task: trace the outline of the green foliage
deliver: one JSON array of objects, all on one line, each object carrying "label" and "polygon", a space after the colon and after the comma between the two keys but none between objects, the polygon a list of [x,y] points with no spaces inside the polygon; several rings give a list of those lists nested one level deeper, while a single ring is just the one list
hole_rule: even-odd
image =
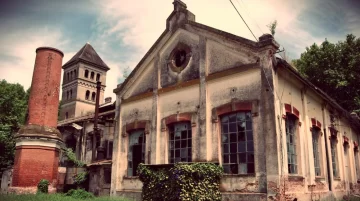
[{"label": "green foliage", "polygon": [[25,116],[27,108],[28,97],[23,87],[19,84],[13,84],[9,83],[5,80],[0,80],[0,172],[12,165],[13,163],[15,151],[15,144],[14,140],[13,135],[25,122]]},{"label": "green foliage", "polygon": [[[0,200],[9,201],[82,201],[83,199],[74,198],[70,196],[66,196],[63,194],[25,194],[21,195],[9,194],[0,194]],[[101,197],[97,197],[89,199],[89,200],[96,201],[128,201],[127,199],[119,197],[115,197],[103,196]]]},{"label": "green foliage", "polygon": [[70,190],[64,195],[69,196],[76,199],[87,199],[94,198],[94,195],[93,194],[82,189],[72,189]]},{"label": "green foliage", "polygon": [[45,179],[44,179],[40,180],[40,181],[37,186],[37,192],[40,193],[48,193],[48,189],[49,181]]},{"label": "green foliage", "polygon": [[195,201],[221,201],[221,194],[219,190],[220,179],[223,173],[223,168],[217,165],[210,163],[193,163],[191,164],[179,163],[170,169],[164,168],[156,169],[152,169],[142,164],[139,165],[137,171],[140,179],[143,183],[142,196],[142,201],[169,201],[167,200],[176,201],[188,200]]},{"label": "green foliage", "polygon": [[306,52],[302,53],[300,59],[292,61],[301,74],[306,77],[306,78],[333,98],[344,108],[349,111],[358,110],[360,109],[360,39],[351,34],[346,36],[346,41],[339,41],[338,43],[334,44],[326,40],[319,46],[316,44],[306,48]]},{"label": "green foliage", "polygon": [[277,20],[274,21],[267,25],[268,29],[269,27],[270,33],[274,36],[275,35],[275,31],[277,26]]},{"label": "green foliage", "polygon": [[86,172],[81,172],[75,175],[74,179],[74,183],[78,185],[81,185],[82,184],[87,180],[88,172],[84,171]]},{"label": "green foliage", "polygon": [[71,148],[64,148],[62,149],[65,156],[67,157],[68,161],[70,161],[77,167],[83,167],[86,165],[83,162],[77,159],[75,154]]}]

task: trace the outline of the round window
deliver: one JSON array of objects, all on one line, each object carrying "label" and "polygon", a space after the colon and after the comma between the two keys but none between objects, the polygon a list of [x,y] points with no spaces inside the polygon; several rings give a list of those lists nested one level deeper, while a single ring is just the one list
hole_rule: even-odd
[{"label": "round window", "polygon": [[188,64],[191,56],[191,51],[190,47],[182,43],[179,43],[176,48],[174,48],[170,55],[170,60],[169,58],[170,64],[169,62],[170,67],[173,71],[178,72],[182,71]]},{"label": "round window", "polygon": [[176,67],[182,67],[183,63],[184,64],[186,60],[186,51],[184,50],[180,50],[176,52],[174,56],[175,64]]}]

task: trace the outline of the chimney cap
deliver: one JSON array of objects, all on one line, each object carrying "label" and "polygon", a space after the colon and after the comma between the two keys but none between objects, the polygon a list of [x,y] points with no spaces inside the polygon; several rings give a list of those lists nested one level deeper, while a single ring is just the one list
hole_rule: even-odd
[{"label": "chimney cap", "polygon": [[112,97],[106,97],[105,99],[105,103],[110,103],[112,101]]},{"label": "chimney cap", "polygon": [[52,47],[48,47],[44,46],[43,47],[39,47],[36,49],[36,53],[40,50],[51,50],[56,52],[62,55],[63,58],[64,54],[64,53],[58,49]]},{"label": "chimney cap", "polygon": [[187,5],[183,2],[180,0],[175,0],[173,1],[174,9],[174,10],[178,11],[179,10],[185,10],[187,9]]}]

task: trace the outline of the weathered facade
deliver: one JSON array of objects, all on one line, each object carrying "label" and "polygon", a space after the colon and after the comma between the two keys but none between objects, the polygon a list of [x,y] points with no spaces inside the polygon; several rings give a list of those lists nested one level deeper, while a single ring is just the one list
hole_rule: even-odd
[{"label": "weathered facade", "polygon": [[220,189],[224,200],[272,200],[281,198],[305,200],[334,197],[340,199],[344,195],[358,190],[357,180],[359,176],[358,131],[358,120],[348,114],[325,94],[303,78],[290,65],[274,56],[279,46],[272,36],[267,34],[260,37],[257,43],[195,22],[195,15],[188,11],[185,4],[178,0],[174,0],[174,10],[166,21],[166,29],[125,81],[114,90],[116,94],[115,126],[111,184],[111,195],[120,195],[140,200],[142,184],[136,174],[136,168],[139,163],[152,164],[166,164],[178,162],[211,162],[218,163],[224,167],[225,174],[221,181]]}]

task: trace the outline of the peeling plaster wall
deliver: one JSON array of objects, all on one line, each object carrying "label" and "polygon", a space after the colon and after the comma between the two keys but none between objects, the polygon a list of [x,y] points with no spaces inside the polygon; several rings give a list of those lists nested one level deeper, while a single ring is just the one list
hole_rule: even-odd
[{"label": "peeling plaster wall", "polygon": [[[160,72],[161,70],[160,79],[161,87],[165,87],[173,85],[180,82],[183,82],[199,78],[199,64],[200,60],[199,49],[198,42],[199,44],[199,36],[189,32],[182,29],[179,29],[172,37],[167,44],[163,46],[159,53],[160,59]],[[179,73],[173,71],[168,67],[170,53],[179,43],[183,43],[190,46],[192,56],[187,67]]]}]

